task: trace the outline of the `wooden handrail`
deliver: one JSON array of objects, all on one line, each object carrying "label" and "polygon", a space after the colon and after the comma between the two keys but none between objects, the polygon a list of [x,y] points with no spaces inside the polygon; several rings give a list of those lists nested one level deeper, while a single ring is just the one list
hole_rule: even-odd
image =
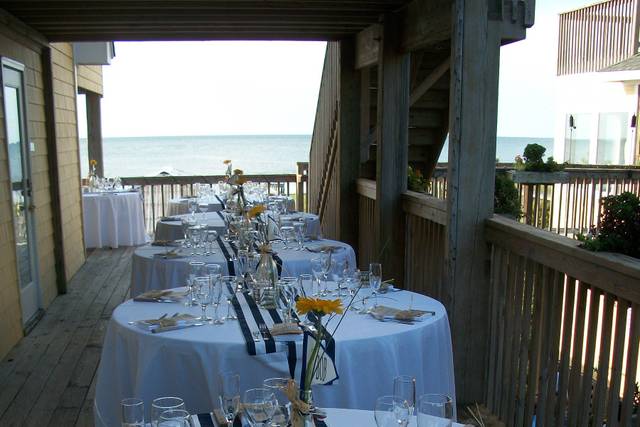
[{"label": "wooden handrail", "polygon": [[[220,181],[225,179],[225,175],[181,176],[165,175],[167,176],[137,177],[125,177],[121,178],[123,185],[157,185],[168,184],[185,185],[198,183],[211,184],[216,184]],[[296,182],[296,174],[275,174],[263,175],[256,174],[252,175],[245,175],[248,181],[258,182],[262,183],[267,182]]]},{"label": "wooden handrail", "polygon": [[368,179],[358,179],[356,185],[358,194],[359,194],[372,200],[376,200],[376,181]]},{"label": "wooden handrail", "polygon": [[447,211],[446,200],[435,198],[435,197],[411,191],[408,191],[402,195],[402,205],[404,212],[426,219],[441,225],[447,225]]},{"label": "wooden handrail", "polygon": [[569,276],[581,281],[587,282],[609,293],[620,296],[634,303],[640,303],[640,263],[635,259],[621,254],[603,253],[592,252],[579,247],[580,242],[496,215],[486,222],[486,237],[489,242],[505,248],[512,252],[559,271],[563,271]]},{"label": "wooden handrail", "polygon": [[326,155],[320,182],[320,190],[318,194],[318,214],[321,223],[324,216],[330,183],[333,175],[333,171],[336,160],[338,145],[338,139],[337,132],[338,128],[339,106],[339,102],[336,101],[329,140],[329,146]]}]

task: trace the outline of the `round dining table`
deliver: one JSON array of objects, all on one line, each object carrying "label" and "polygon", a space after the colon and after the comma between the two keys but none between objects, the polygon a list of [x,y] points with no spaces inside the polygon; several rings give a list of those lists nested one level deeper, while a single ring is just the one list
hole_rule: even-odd
[{"label": "round dining table", "polygon": [[177,215],[162,218],[156,223],[155,234],[155,240],[172,241],[185,238],[182,222],[187,220],[191,221],[195,224],[203,226],[210,230],[215,230],[220,234],[224,233],[226,229],[225,222],[222,216],[222,211],[215,212],[199,213],[194,215],[188,214]]},{"label": "round dining table", "polygon": [[[188,248],[145,245],[137,248],[133,254],[131,280],[131,296],[136,296],[150,290],[161,290],[184,286],[188,277],[189,261],[199,261],[221,265],[223,275],[235,275],[238,263],[234,256],[237,248],[220,238],[217,243],[212,245],[215,252],[208,255],[202,255],[204,251],[201,247],[197,251],[192,248]],[[355,252],[351,246],[346,243],[324,239],[305,242],[303,250],[296,250],[296,244],[290,242],[286,249],[281,242],[272,243],[272,248],[281,262],[280,277],[296,277],[304,273],[311,274],[311,259],[320,256],[320,249],[333,248],[333,259],[337,262],[347,261],[350,266],[356,266]],[[167,251],[173,251],[168,256]]]},{"label": "round dining table", "polygon": [[[180,197],[169,200],[168,205],[167,215],[170,216],[181,215],[189,213],[189,200],[196,200],[203,204],[203,201],[199,199],[195,198],[183,197]],[[211,197],[206,200],[208,207],[207,212],[214,212],[223,210],[224,206],[223,202],[220,198],[216,197]]]},{"label": "round dining table", "polygon": [[[144,319],[156,319],[163,315],[172,316],[176,313],[200,314],[200,307],[187,307],[181,302],[170,303],[142,302],[128,300],[115,309],[107,328],[97,378],[95,400],[95,418],[97,426],[114,426],[119,424],[121,399],[134,396],[143,400],[148,411],[153,399],[162,396],[177,396],[183,398],[188,411],[195,414],[211,412],[220,393],[219,373],[231,371],[239,373],[241,392],[261,385],[264,379],[274,377],[290,377],[291,347],[286,345],[273,352],[249,355],[249,343],[237,320],[228,320],[222,325],[204,325],[154,334],[134,322]],[[380,320],[358,311],[348,310],[335,335],[335,363],[339,378],[330,385],[313,385],[313,400],[318,407],[372,410],[377,397],[392,394],[394,376],[410,375],[416,378],[416,394],[435,393],[450,395],[455,400],[454,372],[449,322],[443,304],[431,298],[406,291],[398,291],[379,296],[379,303],[394,308],[424,310],[432,313],[411,324]],[[332,332],[341,318],[335,317],[326,328]],[[302,350],[293,351],[296,364],[301,363]]]},{"label": "round dining table", "polygon": [[136,246],[146,243],[147,237],[145,230],[143,206],[141,195],[138,191],[128,191],[118,192],[107,191],[99,192],[82,193],[84,239],[86,248],[101,248],[106,247],[117,248],[121,246]]}]

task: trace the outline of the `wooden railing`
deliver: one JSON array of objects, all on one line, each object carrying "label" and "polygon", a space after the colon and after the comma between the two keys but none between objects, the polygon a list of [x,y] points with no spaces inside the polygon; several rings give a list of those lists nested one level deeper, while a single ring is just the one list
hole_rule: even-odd
[{"label": "wooden railing", "polygon": [[337,160],[338,143],[339,97],[339,72],[340,64],[338,42],[329,42],[327,46],[314,127],[311,144],[310,153],[309,184],[310,192],[313,196],[310,201],[309,210],[320,215],[323,234],[329,237],[338,237],[338,220],[337,216],[338,194],[334,171]]},{"label": "wooden railing", "polygon": [[[405,273],[404,283],[400,284],[403,288],[425,294],[441,300],[445,299],[445,294],[442,290],[443,278],[443,268],[446,214],[446,201],[411,191],[407,191],[402,197],[402,209],[405,214],[405,234],[404,238],[405,246]],[[360,269],[367,270],[369,263],[378,260],[378,254],[373,252],[373,248],[376,194],[376,182],[371,180],[361,179],[357,183],[357,188],[359,200],[359,226],[358,257]]]},{"label": "wooden railing", "polygon": [[491,248],[490,333],[486,388],[487,407],[508,426],[531,426],[534,420],[536,425],[553,426],[631,426],[638,367],[638,350],[640,342],[640,261],[628,257],[611,254],[596,254],[577,247],[578,243],[573,240],[497,216],[487,222],[486,235]]},{"label": "wooden railing", "polygon": [[[527,184],[517,183],[523,215],[521,222],[540,228],[570,237],[588,233],[591,227],[599,227],[601,208],[601,200],[605,197],[628,191],[640,196],[640,167],[597,167],[593,166],[579,167],[573,165],[565,169],[567,181],[542,184]],[[427,194],[446,200],[447,171],[445,166],[440,165],[436,169],[429,182]],[[507,164],[499,164],[495,172],[505,172],[514,169]]]},{"label": "wooden railing", "polygon": [[[219,175],[211,175],[209,176],[166,176],[144,177],[128,177],[122,178],[123,185],[139,187],[143,197],[143,205],[146,231],[153,234],[157,220],[167,214],[169,201],[176,198],[195,195],[195,183],[216,185],[226,177]],[[275,194],[295,195],[297,210],[305,211],[308,204],[307,163],[297,163],[298,170],[296,174],[250,175],[246,175],[248,180],[255,183],[260,183],[270,195]]]},{"label": "wooden railing", "polygon": [[559,36],[557,74],[562,75],[597,71],[624,60],[637,53],[638,49],[638,0],[609,0],[576,10],[561,14],[559,24]]}]

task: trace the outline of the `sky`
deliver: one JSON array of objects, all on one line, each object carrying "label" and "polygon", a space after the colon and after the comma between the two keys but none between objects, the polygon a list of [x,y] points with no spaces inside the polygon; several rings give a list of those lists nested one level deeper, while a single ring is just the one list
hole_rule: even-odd
[{"label": "sky", "polygon": [[[116,46],[116,56],[110,66],[103,67],[104,95],[102,102],[103,132],[104,137],[196,135],[312,134],[324,58],[325,42],[118,42]],[[593,0],[537,0],[535,26],[527,32],[527,40],[502,47],[498,123],[498,136],[552,137],[554,126],[556,59],[558,13],[590,4]],[[80,135],[86,137],[86,123],[81,118]]]}]

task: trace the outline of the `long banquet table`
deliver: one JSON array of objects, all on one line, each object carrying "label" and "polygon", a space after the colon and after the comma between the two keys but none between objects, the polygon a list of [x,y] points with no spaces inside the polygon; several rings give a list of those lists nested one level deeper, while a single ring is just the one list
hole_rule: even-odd
[{"label": "long banquet table", "polygon": [[[198,307],[186,307],[181,303],[152,303],[129,300],[116,308],[107,328],[97,379],[95,402],[96,425],[101,426],[118,426],[121,399],[134,396],[143,399],[148,409],[153,398],[164,396],[178,396],[184,398],[187,409],[192,413],[204,413],[210,411],[220,392],[217,374],[226,370],[240,373],[242,391],[261,385],[264,378],[289,376],[288,347],[284,346],[274,353],[253,356],[248,353],[247,344],[237,321],[228,321],[221,326],[207,325],[155,334],[129,323],[137,320],[156,318],[167,312],[170,316],[175,312],[199,314]],[[455,397],[453,361],[449,324],[445,309],[437,300],[402,290],[380,297],[380,304],[406,309],[411,303],[414,309],[431,310],[436,314],[413,324],[403,324],[392,322],[380,322],[369,316],[349,310],[335,336],[335,358],[340,380],[329,386],[314,386],[314,402],[321,407],[336,407],[372,410],[376,397],[392,393],[393,376],[402,374],[413,375],[417,380],[417,394],[442,393]],[[328,328],[332,330],[338,319],[334,319]],[[302,351],[297,351],[298,363]]]},{"label": "long banquet table", "polygon": [[[177,258],[165,258],[166,247],[148,245],[142,246],[136,249],[133,256],[132,267],[131,296],[135,296],[150,290],[169,289],[185,285],[188,274],[188,264],[191,260],[220,264],[223,274],[234,274],[238,264],[230,260],[235,248],[220,238],[218,244],[214,244],[215,253],[207,256],[199,255],[190,256],[193,250],[188,248],[180,249]],[[317,253],[306,250],[298,251],[294,250],[295,244],[291,243],[290,248],[286,249],[280,244],[274,245],[274,250],[282,262],[282,271],[281,276],[291,276],[296,277],[304,273],[311,273],[311,259],[321,256]],[[310,242],[306,242],[305,246],[311,248],[317,248],[328,245],[344,248],[336,252],[332,255],[337,262],[347,260],[352,267],[356,265],[355,253],[349,244],[331,240],[317,240]]]},{"label": "long banquet table", "polygon": [[145,228],[142,200],[139,192],[114,192],[86,193],[82,194],[85,248],[97,248],[108,247],[117,248],[121,246],[137,246],[145,243],[147,239]]}]

